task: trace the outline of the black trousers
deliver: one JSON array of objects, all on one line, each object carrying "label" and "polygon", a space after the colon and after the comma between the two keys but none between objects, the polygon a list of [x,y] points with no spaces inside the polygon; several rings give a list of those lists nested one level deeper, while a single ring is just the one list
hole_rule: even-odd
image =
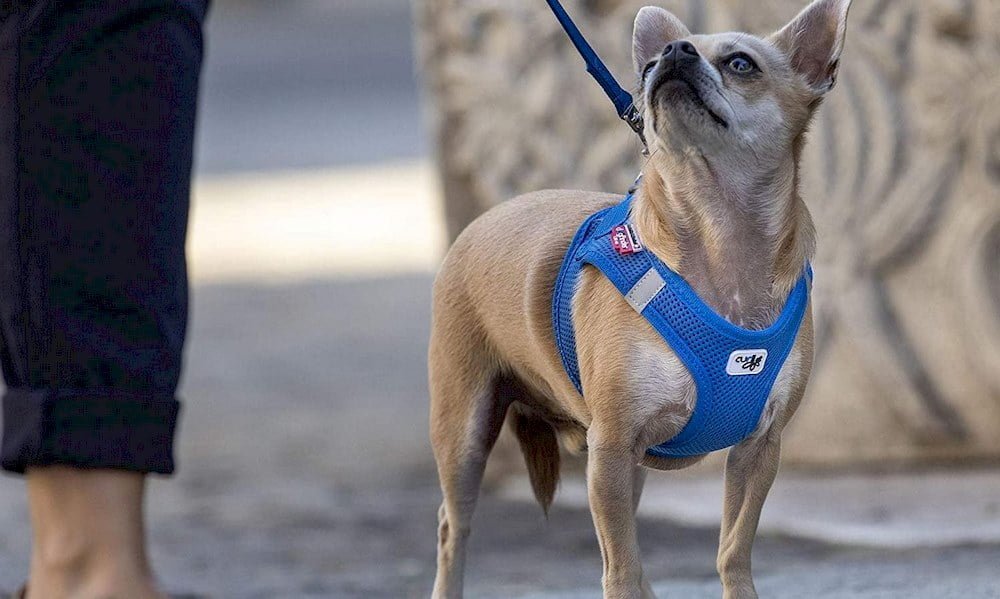
[{"label": "black trousers", "polygon": [[0,360],[6,385],[2,410],[2,468],[21,473],[31,466],[56,464],[170,474],[174,468],[173,443],[180,405],[176,398],[187,319],[187,281],[185,248],[196,102],[202,51],[202,25],[209,0],[0,0]]}]

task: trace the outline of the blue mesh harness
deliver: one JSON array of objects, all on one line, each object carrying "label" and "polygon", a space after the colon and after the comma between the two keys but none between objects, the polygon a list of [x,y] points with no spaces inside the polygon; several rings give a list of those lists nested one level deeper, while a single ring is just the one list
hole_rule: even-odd
[{"label": "blue mesh harness", "polygon": [[565,370],[578,391],[582,391],[572,317],[572,302],[580,272],[585,263],[596,267],[615,285],[629,303],[652,324],[689,370],[697,387],[696,407],[688,423],[674,438],[647,450],[648,454],[660,457],[683,457],[700,455],[735,445],[751,434],[756,427],[774,382],[794,343],[808,304],[812,274],[808,266],[787,300],[781,314],[772,326],[763,330],[749,330],[733,325],[708,307],[684,280],[648,251],[641,250],[629,224],[631,194],[621,203],[592,215],[579,228],[564,258],[553,296],[553,325],[557,344]]}]

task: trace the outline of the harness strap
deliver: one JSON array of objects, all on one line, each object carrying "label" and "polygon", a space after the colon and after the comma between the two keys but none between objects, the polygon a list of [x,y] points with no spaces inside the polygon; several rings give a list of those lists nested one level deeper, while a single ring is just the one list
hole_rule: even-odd
[{"label": "harness strap", "polygon": [[552,318],[555,341],[566,373],[578,392],[583,393],[572,312],[576,286],[585,264],[595,267],[615,286],[629,305],[647,320],[671,348],[691,374],[697,390],[697,399],[691,418],[676,436],[647,450],[648,454],[663,457],[679,457],[699,455],[734,445],[748,436],[756,427],[773,385],[796,340],[808,304],[812,274],[808,265],[773,324],[764,330],[746,329],[729,322],[701,300],[684,279],[647,250],[643,250],[629,228],[631,195],[622,202],[591,215],[579,228],[564,257],[553,293]]}]

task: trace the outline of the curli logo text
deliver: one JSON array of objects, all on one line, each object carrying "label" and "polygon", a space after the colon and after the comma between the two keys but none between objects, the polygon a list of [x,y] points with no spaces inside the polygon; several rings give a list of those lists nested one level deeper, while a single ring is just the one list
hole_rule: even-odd
[{"label": "curli logo text", "polygon": [[740,350],[732,352],[727,363],[726,372],[732,376],[737,376],[756,375],[761,373],[764,369],[768,354],[767,350],[761,349],[755,350]]}]

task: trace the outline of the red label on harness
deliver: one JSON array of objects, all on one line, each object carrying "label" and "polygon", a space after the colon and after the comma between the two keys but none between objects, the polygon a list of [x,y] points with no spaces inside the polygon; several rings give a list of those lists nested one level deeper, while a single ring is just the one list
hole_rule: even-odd
[{"label": "red label on harness", "polygon": [[611,233],[611,238],[614,249],[621,255],[629,255],[641,252],[643,249],[632,229],[628,224],[616,226]]}]

